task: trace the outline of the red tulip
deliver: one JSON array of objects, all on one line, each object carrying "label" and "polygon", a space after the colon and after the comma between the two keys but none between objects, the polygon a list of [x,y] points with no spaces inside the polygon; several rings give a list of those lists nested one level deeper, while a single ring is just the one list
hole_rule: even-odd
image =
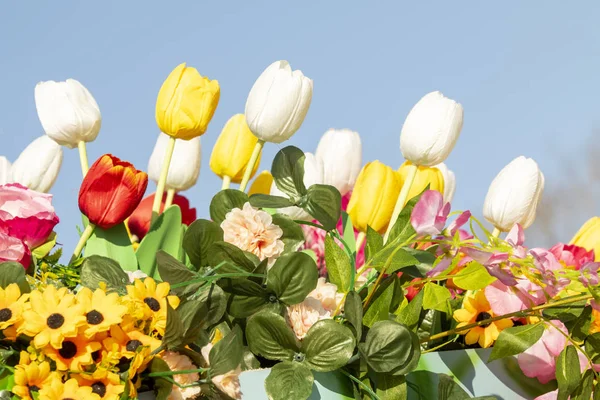
[{"label": "red tulip", "polygon": [[[147,233],[150,227],[151,221],[151,212],[155,195],[155,192],[142,200],[140,204],[130,216],[127,222],[131,234],[137,236],[140,241]],[[180,208],[182,216],[182,224],[189,225],[196,220],[196,208],[190,208],[189,200],[185,197],[176,193],[173,200],[173,204],[176,204]],[[166,193],[164,193],[160,208],[160,213],[164,212],[163,211],[166,198]]]},{"label": "red tulip", "polygon": [[79,194],[79,207],[82,213],[89,219],[90,223],[104,229],[108,229],[123,222],[133,212],[140,202],[145,192],[148,182],[148,178],[146,173],[138,170],[131,164],[109,154],[105,154],[92,165],[82,183]]}]

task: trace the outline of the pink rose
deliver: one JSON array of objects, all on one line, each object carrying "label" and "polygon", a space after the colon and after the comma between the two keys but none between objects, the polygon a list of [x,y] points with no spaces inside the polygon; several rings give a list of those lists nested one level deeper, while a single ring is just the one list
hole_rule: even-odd
[{"label": "pink rose", "polygon": [[558,243],[548,250],[556,257],[556,259],[568,267],[578,270],[584,265],[595,260],[595,254],[593,249],[588,251],[585,248],[574,245],[569,245],[561,243]]},{"label": "pink rose", "polygon": [[14,261],[18,262],[22,264],[24,268],[28,268],[31,261],[31,254],[29,249],[20,239],[12,237],[0,232],[0,262],[9,261]]},{"label": "pink rose", "polygon": [[8,184],[6,185],[0,185],[0,231],[15,238],[22,240],[30,249],[34,249],[44,243],[53,230],[59,220],[51,203],[52,195],[37,192],[29,189],[19,184]]}]

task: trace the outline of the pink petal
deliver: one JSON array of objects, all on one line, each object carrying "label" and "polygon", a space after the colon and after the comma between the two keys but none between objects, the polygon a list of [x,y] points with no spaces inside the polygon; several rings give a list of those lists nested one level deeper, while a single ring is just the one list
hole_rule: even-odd
[{"label": "pink petal", "polygon": [[506,237],[506,241],[514,247],[520,246],[523,245],[525,239],[524,236],[524,231],[521,226],[520,224],[515,224],[511,230],[509,232]]},{"label": "pink petal", "polygon": [[495,315],[501,315],[519,311],[527,308],[527,306],[519,296],[512,291],[510,287],[499,281],[495,281],[490,285],[485,288],[485,296],[490,304],[491,308]]},{"label": "pink petal", "polygon": [[[447,214],[449,211],[449,206],[444,207],[442,194],[433,190],[429,190],[424,192],[419,200],[413,209],[410,221],[417,234],[422,235],[436,235],[440,234],[446,221]],[[444,217],[444,211],[446,216]]]},{"label": "pink petal", "polygon": [[454,235],[458,229],[459,230],[462,226],[468,222],[471,216],[471,212],[467,210],[460,214],[448,227],[449,233],[450,231],[450,236],[454,236]]}]

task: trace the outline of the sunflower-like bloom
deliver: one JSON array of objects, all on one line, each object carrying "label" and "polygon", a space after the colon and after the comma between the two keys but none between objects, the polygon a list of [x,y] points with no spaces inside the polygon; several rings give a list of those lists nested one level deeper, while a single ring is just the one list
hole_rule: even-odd
[{"label": "sunflower-like bloom", "polygon": [[84,333],[85,337],[89,339],[98,333],[109,331],[112,326],[121,323],[123,315],[127,312],[127,307],[121,304],[118,293],[107,293],[103,290],[97,289],[93,292],[87,288],[82,288],[77,295],[78,303],[83,306],[87,324]]},{"label": "sunflower-like bloom", "polygon": [[84,336],[81,335],[74,338],[65,338],[60,349],[56,349],[50,346],[44,349],[46,355],[56,362],[56,368],[60,371],[77,371],[81,370],[83,366],[94,364],[94,352],[99,351],[102,347],[101,343],[88,341]]},{"label": "sunflower-like bloom", "polygon": [[120,380],[119,375],[112,373],[108,373],[104,379],[87,379],[86,377],[79,375],[75,375],[74,377],[78,382],[80,386],[88,386],[92,388],[92,393],[96,394],[101,397],[102,400],[118,400],[122,392],[124,392],[125,386],[120,384]]},{"label": "sunflower-like bloom", "polygon": [[26,400],[32,400],[35,393],[47,385],[49,385],[52,380],[60,378],[56,372],[51,372],[49,363],[47,362],[36,363],[31,361],[27,352],[21,352],[20,363],[15,367],[14,376],[15,385],[11,391],[21,399]]},{"label": "sunflower-like bloom", "polygon": [[23,313],[25,309],[25,302],[28,298],[28,295],[21,295],[18,285],[13,283],[9,285],[4,289],[0,288],[0,330],[2,330],[5,337],[13,339],[16,339],[16,327],[20,326],[23,320]]},{"label": "sunflower-like bloom", "polygon": [[31,309],[27,310],[23,313],[24,319],[24,324],[20,327],[19,332],[27,335],[33,338],[33,343],[34,347],[39,349],[45,347],[49,344],[56,349],[61,349],[64,338],[77,336],[78,328],[85,324],[85,317],[83,314],[83,307],[76,303],[74,295],[69,293],[67,288],[56,289],[54,286],[48,285],[43,292],[37,290],[31,291],[30,298]]},{"label": "sunflower-like bloom", "polygon": [[142,310],[146,318],[151,319],[150,330],[156,330],[159,334],[164,335],[164,331],[166,326],[167,312],[167,299],[171,307],[175,308],[179,305],[180,299],[176,296],[169,296],[170,286],[166,281],[158,284],[151,278],[145,278],[144,282],[140,280],[135,280],[134,285],[128,285],[127,288],[128,295],[126,296],[129,301]]},{"label": "sunflower-like bloom", "polygon": [[[453,317],[458,323],[457,328],[467,325],[486,320],[495,316],[485,295],[481,290],[472,295],[466,296],[463,301],[463,308],[454,311]],[[465,342],[468,346],[477,343],[483,348],[489,348],[498,337],[500,332],[509,327],[513,326],[513,322],[509,319],[503,319],[472,328],[466,331],[462,331],[461,334],[466,334]]]},{"label": "sunflower-like bloom", "polygon": [[80,386],[77,380],[72,378],[63,383],[60,379],[55,379],[51,381],[50,385],[45,385],[40,391],[40,395],[39,400],[58,400],[71,399],[100,400],[100,396],[92,392],[92,387],[86,386]]}]

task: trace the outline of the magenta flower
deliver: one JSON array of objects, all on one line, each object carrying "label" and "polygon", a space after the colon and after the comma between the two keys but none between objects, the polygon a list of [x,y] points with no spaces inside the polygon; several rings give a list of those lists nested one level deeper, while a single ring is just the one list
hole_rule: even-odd
[{"label": "magenta flower", "polygon": [[584,265],[580,270],[580,275],[579,280],[585,287],[594,286],[598,285],[599,281],[598,272],[599,266],[600,268],[600,263],[591,262]]},{"label": "magenta flower", "polygon": [[586,264],[595,260],[595,254],[593,249],[589,251],[582,247],[575,245],[569,245],[562,243],[558,243],[548,250],[556,257],[559,262],[563,262],[565,266],[572,267],[577,270]]},{"label": "magenta flower", "polygon": [[444,203],[443,196],[440,192],[433,190],[428,190],[424,192],[412,211],[410,222],[418,235],[429,235],[433,236],[441,233],[446,223],[448,215],[450,211],[450,203]]},{"label": "magenta flower", "polygon": [[19,239],[0,232],[0,262],[11,261],[15,261],[21,264],[25,268],[29,267],[31,260],[31,254],[29,248]]}]

